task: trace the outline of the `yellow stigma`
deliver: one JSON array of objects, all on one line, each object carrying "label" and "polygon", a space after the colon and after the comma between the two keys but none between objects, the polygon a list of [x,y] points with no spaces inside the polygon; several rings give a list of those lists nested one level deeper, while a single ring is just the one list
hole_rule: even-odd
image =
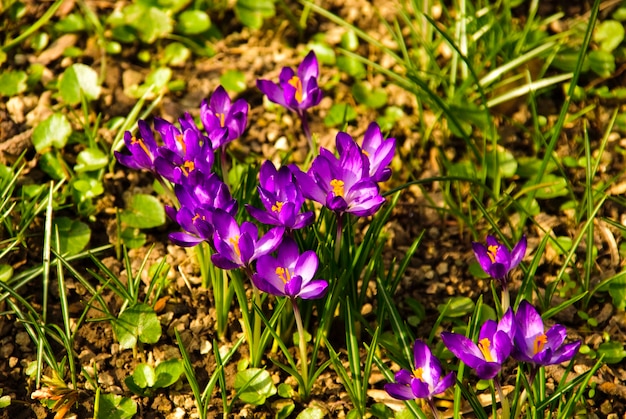
[{"label": "yellow stigma", "polygon": [[275,272],[279,277],[285,284],[290,281],[291,277],[291,275],[288,269],[281,267],[276,267]]},{"label": "yellow stigma", "polygon": [[216,116],[219,118],[220,126],[221,127],[223,128],[225,125],[225,114],[223,113],[216,113]]},{"label": "yellow stigma", "polygon": [[332,187],[334,195],[343,197],[344,193],[344,182],[341,180],[336,179],[332,179],[330,182],[330,186]]},{"label": "yellow stigma", "polygon": [[489,247],[488,245],[488,250],[487,254],[490,259],[492,263],[495,263],[495,259],[497,252],[499,248],[499,245],[490,245]]},{"label": "yellow stigma", "polygon": [[288,83],[293,87],[296,89],[295,96],[295,98],[298,103],[301,103],[303,99],[302,83],[298,76],[294,75],[289,81]]},{"label": "yellow stigma", "polygon": [[536,354],[543,350],[544,347],[547,342],[547,337],[545,334],[541,334],[536,337],[534,341],[534,346],[533,351],[534,349],[534,354]]},{"label": "yellow stigma", "polygon": [[233,246],[235,252],[238,257],[241,257],[241,252],[239,246],[239,242],[240,236],[238,235],[232,237],[231,238],[230,236],[229,241]]},{"label": "yellow stigma", "polygon": [[195,163],[192,161],[185,161],[181,167],[181,169],[186,177],[187,176],[188,176],[190,172],[194,170],[195,168]]},{"label": "yellow stigma", "polygon": [[179,134],[175,136],[176,141],[180,144],[183,153],[186,153],[186,145],[184,141],[184,138],[182,134]]},{"label": "yellow stigma", "polygon": [[493,359],[491,353],[489,349],[491,345],[491,344],[488,338],[484,338],[479,341],[478,346],[486,361],[489,362],[493,362]]},{"label": "yellow stigma", "polygon": [[133,136],[131,139],[131,144],[133,145],[138,144],[150,159],[151,160],[153,160],[153,157],[150,151],[145,144],[142,139],[139,139]]},{"label": "yellow stigma", "polygon": [[278,213],[280,212],[284,204],[284,202],[278,201],[276,201],[275,205],[272,206],[272,211]]},{"label": "yellow stigma", "polygon": [[369,153],[365,150],[362,150],[362,153],[367,157],[369,157]]},{"label": "yellow stigma", "polygon": [[422,379],[423,374],[423,370],[422,368],[418,368],[413,370],[413,375],[414,377],[423,381],[423,377]]},{"label": "yellow stigma", "polygon": [[192,222],[194,222],[200,219],[202,220],[206,220],[206,217],[202,215],[202,217],[200,214],[196,213],[192,219]]}]

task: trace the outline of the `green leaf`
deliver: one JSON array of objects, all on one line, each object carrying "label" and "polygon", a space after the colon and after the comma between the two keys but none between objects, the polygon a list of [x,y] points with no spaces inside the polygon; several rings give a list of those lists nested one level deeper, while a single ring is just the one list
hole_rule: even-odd
[{"label": "green leaf", "polygon": [[184,35],[195,35],[207,31],[211,25],[210,17],[206,12],[199,10],[188,10],[181,13],[178,17],[178,21],[177,30]]},{"label": "green leaf", "polygon": [[80,14],[76,13],[70,13],[55,23],[54,26],[55,31],[62,33],[70,33],[77,32],[85,30],[85,22],[83,18]]},{"label": "green leaf", "polygon": [[328,113],[324,119],[324,124],[328,127],[333,127],[345,124],[346,123],[355,120],[357,116],[357,114],[353,107],[346,104],[338,103],[340,104],[333,104],[331,108]]},{"label": "green leaf", "polygon": [[238,397],[244,402],[255,405],[263,405],[268,397],[276,394],[277,390],[273,383],[271,376],[266,370],[255,368],[252,368],[237,372],[234,385]]},{"label": "green leaf", "polygon": [[93,177],[83,173],[73,178],[71,185],[73,189],[73,198],[75,202],[83,202],[88,201],[100,195],[105,191],[101,180],[96,177]]},{"label": "green leaf", "polygon": [[158,342],[162,332],[160,323],[156,314],[151,306],[143,303],[138,303],[121,313],[118,318],[113,324],[113,328],[120,344],[120,349],[132,349],[138,341],[149,344]]},{"label": "green leaf", "polygon": [[322,419],[326,416],[323,410],[317,407],[309,407],[300,412],[296,418],[297,419]]},{"label": "green leaf", "polygon": [[336,57],[334,49],[326,42],[322,40],[315,40],[307,43],[307,49],[314,51],[318,60],[320,64],[324,64],[332,66],[336,64]]},{"label": "green leaf", "polygon": [[600,48],[604,51],[611,52],[617,48],[621,44],[624,39],[625,31],[623,24],[614,20],[605,20],[596,26],[594,36],[594,41],[600,44]]},{"label": "green leaf", "polygon": [[275,419],[287,419],[295,409],[295,403],[291,400],[280,400],[271,404],[274,411],[276,411]]},{"label": "green leaf", "polygon": [[87,148],[79,153],[77,156],[77,163],[74,167],[74,170],[79,173],[81,172],[98,170],[105,167],[108,163],[108,156],[103,152],[99,149],[95,148]]},{"label": "green leaf", "polygon": [[76,63],[67,68],[61,77],[59,83],[59,91],[63,100],[70,105],[78,105],[81,101],[81,95],[83,95],[89,100],[93,100],[98,98],[100,94],[101,88],[99,84],[98,76],[97,72],[90,67],[80,63]]},{"label": "green leaf", "polygon": [[349,51],[354,51],[358,48],[359,44],[358,38],[355,32],[351,30],[347,30],[341,37],[340,43],[341,47]]},{"label": "green leaf", "polygon": [[608,291],[613,300],[613,304],[617,310],[624,310],[626,307],[626,274],[618,274],[608,285]]},{"label": "green leaf", "polygon": [[67,171],[60,155],[56,150],[52,150],[47,152],[40,157],[38,164],[39,168],[47,174],[54,180],[60,180],[65,179],[67,175]]},{"label": "green leaf", "polygon": [[154,43],[157,39],[163,38],[172,33],[173,27],[172,21],[170,17],[166,12],[154,7],[148,7],[138,4],[132,4],[125,7],[122,12],[124,16],[125,23],[135,28],[138,32],[139,38],[145,43],[150,44]]},{"label": "green leaf", "polygon": [[369,82],[364,81],[355,83],[352,88],[352,92],[356,101],[373,109],[377,109],[387,104],[388,96],[386,92],[383,88],[372,88]]},{"label": "green leaf", "polygon": [[136,367],[132,375],[134,381],[139,387],[143,389],[153,387],[156,381],[156,374],[154,369],[149,365],[145,363],[139,363]]},{"label": "green leaf", "polygon": [[152,228],[160,226],[164,224],[166,220],[166,216],[163,205],[156,197],[145,194],[137,194],[139,195],[134,195],[127,209],[123,211],[120,218],[123,223],[131,227],[138,228]]},{"label": "green leaf", "polygon": [[123,244],[130,249],[136,249],[142,247],[146,242],[147,238],[146,234],[142,233],[139,228],[125,227],[121,233],[120,238]]},{"label": "green leaf", "polygon": [[172,385],[178,381],[180,377],[184,372],[184,366],[181,360],[177,359],[172,359],[161,362],[157,365],[155,369],[156,376],[156,380],[152,387],[157,388],[163,388],[168,387]]},{"label": "green leaf", "polygon": [[5,264],[0,264],[0,282],[4,282],[5,283],[12,278],[14,271],[13,267],[11,265]]},{"label": "green leaf", "polygon": [[609,52],[602,50],[593,50],[588,55],[588,59],[591,70],[601,77],[610,77],[614,73],[616,68],[615,57]]},{"label": "green leaf", "polygon": [[65,115],[59,113],[55,113],[37,125],[33,131],[32,138],[33,145],[38,153],[41,153],[52,147],[57,149],[61,149],[65,146],[72,131],[71,126]]},{"label": "green leaf", "polygon": [[8,407],[11,403],[11,398],[9,395],[5,395],[0,397],[0,409]]},{"label": "green leaf", "polygon": [[98,409],[96,419],[130,419],[137,414],[137,405],[131,398],[123,397],[119,395],[111,394],[103,394],[100,398],[99,411]]},{"label": "green leaf", "polygon": [[542,186],[537,191],[535,197],[538,199],[549,199],[557,197],[564,196],[568,194],[568,187],[566,179],[562,177],[552,174],[546,174],[542,179],[538,186]]},{"label": "green leaf", "polygon": [[450,303],[448,304],[446,310],[446,304],[439,304],[437,307],[438,311],[445,317],[462,317],[472,313],[474,309],[475,303],[468,297],[459,296],[450,298]]},{"label": "green leaf", "polygon": [[[91,231],[88,225],[78,220],[73,220],[67,217],[58,217],[53,220],[53,239],[55,248],[59,250],[62,255],[75,255],[81,252],[86,247],[90,240],[91,235]],[[58,229],[59,237],[59,243],[56,242],[56,235],[54,232]]]},{"label": "green leaf", "polygon": [[177,67],[181,67],[185,65],[191,57],[191,50],[181,43],[177,42],[173,42],[166,47],[163,54],[163,65],[168,65]]},{"label": "green leaf", "polygon": [[497,173],[502,178],[512,178],[516,173],[518,165],[514,155],[506,149],[498,149],[496,152],[490,151],[485,155],[485,160],[487,171],[487,175],[491,178],[495,178]]},{"label": "green leaf", "polygon": [[626,358],[626,352],[622,343],[618,342],[605,342],[600,345],[597,352],[599,356],[604,355],[603,361],[608,364],[616,364],[622,362],[623,359]]},{"label": "green leaf", "polygon": [[245,74],[242,72],[234,70],[229,70],[220,76],[220,83],[226,90],[238,93],[244,91],[247,87],[245,79]]},{"label": "green leaf", "polygon": [[275,6],[273,0],[237,0],[235,7],[235,11],[242,24],[253,29],[260,29],[264,19],[275,15]]},{"label": "green leaf", "polygon": [[0,96],[14,96],[27,90],[27,74],[23,71],[3,71],[0,75]]},{"label": "green leaf", "polygon": [[356,79],[361,79],[365,77],[367,73],[366,70],[365,65],[360,61],[355,58],[341,55],[343,56],[337,57],[337,67],[346,73],[350,76]]}]

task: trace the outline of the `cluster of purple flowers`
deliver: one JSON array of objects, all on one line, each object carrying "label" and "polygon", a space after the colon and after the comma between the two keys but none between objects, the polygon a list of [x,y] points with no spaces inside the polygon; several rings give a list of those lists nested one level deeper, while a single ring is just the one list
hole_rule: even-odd
[{"label": "cluster of purple flowers", "polygon": [[[580,348],[581,342],[564,343],[567,335],[565,326],[557,324],[546,330],[542,319],[535,307],[524,299],[515,312],[509,306],[499,322],[488,320],[482,325],[476,342],[460,334],[444,332],[440,335],[444,345],[459,359],[475,371],[476,375],[481,379],[495,379],[507,359],[511,357],[517,361],[531,364],[531,384],[537,367],[557,364],[571,360]],[[386,391],[395,399],[406,400],[421,398],[427,399],[433,409],[432,396],[442,393],[454,384],[454,373],[442,377],[441,365],[422,341],[416,339],[414,349],[414,371],[400,370],[395,376],[395,383],[390,383],[385,386]],[[511,270],[518,266],[524,256],[527,244],[524,236],[511,251],[491,236],[487,237],[487,246],[479,243],[473,243],[474,252],[479,263],[486,273],[501,283],[505,289],[507,278]]]},{"label": "cluster of purple flowers", "polygon": [[[138,121],[138,136],[125,132],[124,140],[130,154],[115,153],[118,162],[130,168],[150,170],[160,181],[172,183],[178,207],[165,207],[169,217],[180,225],[183,231],[170,234],[170,239],[180,246],[193,246],[206,241],[213,250],[211,257],[213,264],[223,269],[244,269],[259,289],[273,294],[311,299],[320,297],[326,292],[327,282],[312,280],[318,265],[317,255],[310,251],[299,254],[298,247],[289,237],[291,231],[312,225],[315,213],[302,210],[306,199],[317,201],[339,215],[349,213],[359,216],[373,215],[384,202],[377,183],[388,179],[391,174],[389,166],[394,154],[395,138],[384,138],[377,124],[372,123],[366,133],[361,147],[348,133],[338,133],[336,143],[338,158],[328,149],[322,149],[306,173],[294,165],[277,168],[268,160],[261,165],[258,190],[263,210],[246,204],[245,209],[259,224],[272,227],[260,237],[258,225],[249,221],[237,223],[238,203],[232,197],[228,187],[214,171],[215,152],[224,153],[225,146],[242,135],[247,126],[248,104],[243,98],[233,102],[221,85],[200,108],[201,131],[188,113],[179,119],[179,127],[156,117],[153,127],[163,142],[158,146],[153,130],[145,121]],[[260,79],[257,85],[270,99],[304,116],[306,109],[319,103],[322,93],[317,83],[319,69],[315,55],[312,51],[306,57],[295,74],[291,68],[282,69],[279,85]],[[252,263],[256,260],[257,273],[253,273]],[[277,250],[277,257],[270,256]]]}]

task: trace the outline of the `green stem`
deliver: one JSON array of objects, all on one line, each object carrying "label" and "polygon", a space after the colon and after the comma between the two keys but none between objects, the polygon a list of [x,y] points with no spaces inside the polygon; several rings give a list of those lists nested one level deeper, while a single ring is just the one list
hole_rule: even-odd
[{"label": "green stem", "polygon": [[498,378],[496,376],[494,379],[494,383],[499,395],[500,401],[501,401],[502,413],[501,418],[504,419],[509,419],[510,417],[510,408],[509,403],[507,398],[504,394]]},{"label": "green stem", "polygon": [[434,419],[440,419],[441,417],[440,413],[436,407],[434,400],[432,397],[429,397],[428,400],[428,404],[432,412]]},{"label": "green stem", "polygon": [[[256,367],[260,366],[262,351],[259,347],[261,339],[261,323],[262,321],[259,314],[258,310],[254,310],[254,332],[253,330],[254,347],[252,348],[251,361],[253,366]],[[253,284],[252,286],[255,304],[260,308],[262,304],[261,301],[261,295],[259,291]]]},{"label": "green stem", "polygon": [[501,300],[502,312],[503,316],[509,308],[510,306],[510,296],[509,292],[508,287],[505,281],[502,281],[502,296]]},{"label": "green stem", "polygon": [[304,389],[300,389],[301,396],[306,399],[308,395],[309,384],[308,379],[308,362],[306,342],[305,336],[305,332],[303,326],[300,312],[295,297],[292,300],[292,305],[299,336],[299,348],[300,352],[301,372],[302,380],[304,385]]},{"label": "green stem", "polygon": [[337,217],[337,228],[335,245],[334,254],[335,260],[338,264],[340,255],[342,240],[343,215],[344,214],[338,214]]}]

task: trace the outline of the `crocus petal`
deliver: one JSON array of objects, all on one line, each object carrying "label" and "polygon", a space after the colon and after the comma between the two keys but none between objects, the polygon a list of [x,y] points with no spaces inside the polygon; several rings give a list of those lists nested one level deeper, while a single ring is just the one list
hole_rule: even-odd
[{"label": "crocus petal", "polygon": [[274,83],[268,80],[261,80],[257,80],[257,86],[259,90],[267,96],[269,100],[282,106],[288,107],[284,97],[282,89]]},{"label": "crocus petal", "polygon": [[296,298],[300,293],[302,286],[302,277],[298,275],[294,275],[290,280],[286,282],[284,287],[286,295],[292,298]]},{"label": "crocus petal", "polygon": [[518,331],[524,339],[532,338],[544,332],[544,325],[541,317],[533,305],[524,299],[520,304],[515,315],[516,321],[518,325]]},{"label": "crocus petal", "polygon": [[513,269],[519,265],[523,258],[524,258],[527,246],[527,239],[525,235],[523,235],[519,242],[515,246],[511,252],[511,256],[510,269]]},{"label": "crocus petal", "polygon": [[436,395],[440,394],[444,392],[455,384],[456,376],[454,372],[451,372],[448,374],[443,378],[439,381],[432,391],[432,395]]},{"label": "crocus petal", "polygon": [[567,336],[567,330],[563,325],[557,324],[553,326],[545,333],[546,337],[546,342],[545,347],[555,350],[561,346]]},{"label": "crocus petal", "polygon": [[271,276],[269,277],[264,277],[258,274],[254,274],[251,279],[254,285],[260,290],[269,294],[280,296],[284,296],[286,295],[283,289],[283,282],[274,275],[278,281],[270,280]]},{"label": "crocus petal", "polygon": [[220,254],[211,254],[211,260],[214,265],[222,269],[229,270],[240,268],[241,266],[230,259]]},{"label": "crocus petal", "polygon": [[474,369],[485,362],[484,357],[474,342],[468,338],[460,334],[444,332],[441,335],[444,345],[459,359],[469,366]]},{"label": "crocus petal", "polygon": [[427,398],[431,396],[428,384],[420,379],[414,378],[411,382],[411,387],[413,394],[415,398]]},{"label": "crocus petal", "polygon": [[474,368],[477,376],[481,379],[487,380],[492,379],[497,375],[501,368],[501,364],[492,362],[485,362]]},{"label": "crocus petal", "polygon": [[267,254],[272,252],[278,247],[280,243],[283,238],[284,232],[284,227],[275,227],[268,231],[256,244],[256,248],[253,259],[257,258],[261,255]]},{"label": "crocus petal", "polygon": [[387,383],[384,387],[385,391],[393,398],[400,400],[411,400],[415,398],[411,387],[406,385],[395,383]]},{"label": "crocus petal", "polygon": [[318,258],[315,252],[311,250],[303,252],[297,260],[294,270],[296,274],[301,276],[307,281],[311,280],[315,274],[317,270],[319,262]]},{"label": "crocus petal", "polygon": [[204,241],[203,239],[195,236],[193,236],[184,232],[173,232],[168,235],[169,239],[175,244],[182,247],[191,247],[196,245]]},{"label": "crocus petal", "polygon": [[571,360],[576,354],[581,346],[581,342],[577,341],[572,343],[563,345],[557,350],[553,354],[550,360],[550,364],[543,364],[548,365],[559,364]]},{"label": "crocus petal", "polygon": [[328,283],[324,280],[311,280],[307,284],[303,286],[298,296],[303,299],[317,299],[322,297],[326,292],[328,287]]}]

